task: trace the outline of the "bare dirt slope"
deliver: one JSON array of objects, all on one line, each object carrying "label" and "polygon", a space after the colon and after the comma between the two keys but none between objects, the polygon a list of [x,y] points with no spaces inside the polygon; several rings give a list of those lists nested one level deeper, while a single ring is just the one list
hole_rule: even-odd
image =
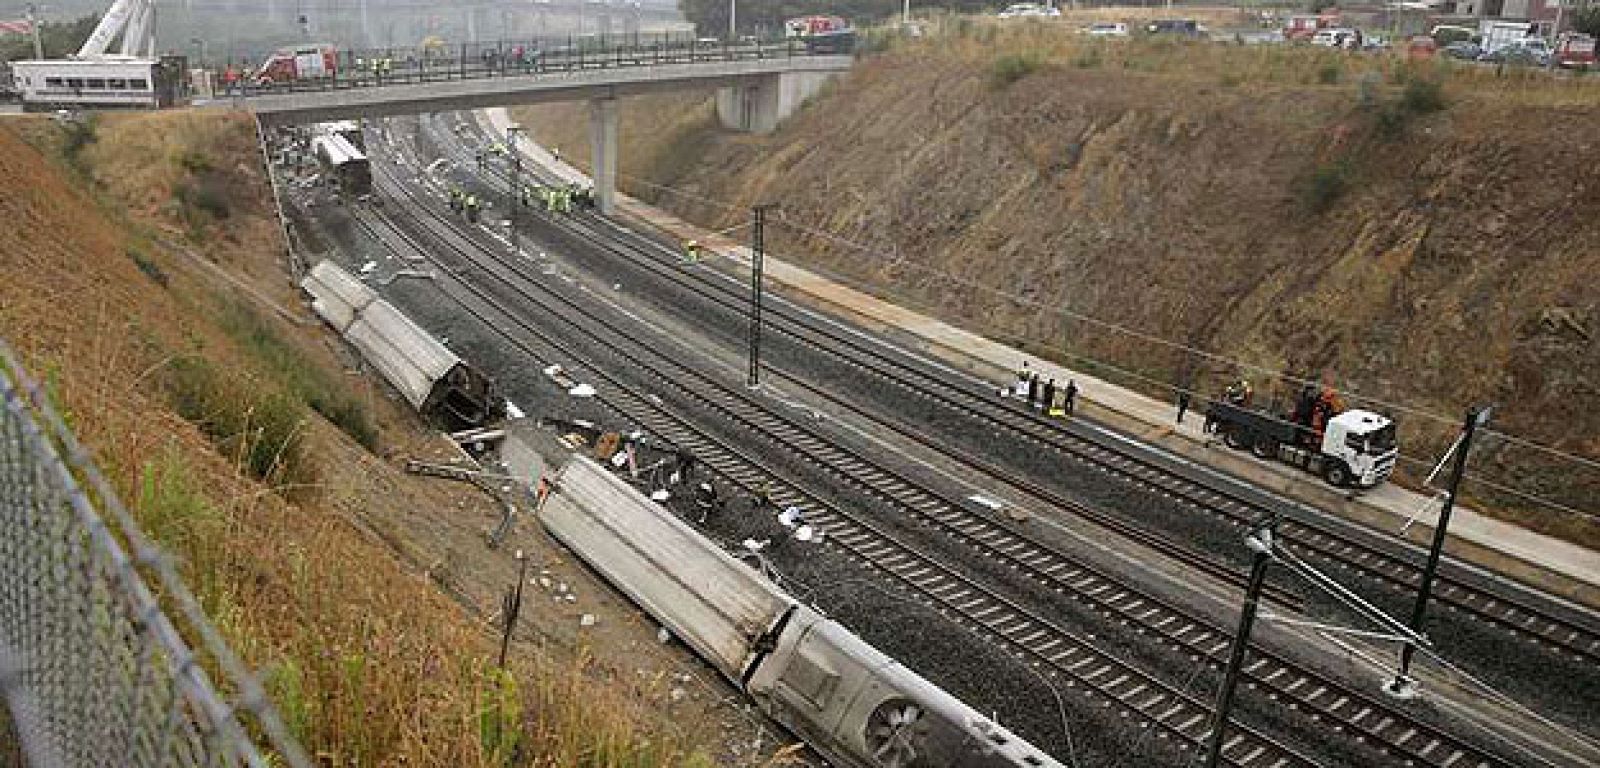
[{"label": "bare dirt slope", "polygon": [[[1592,459],[1600,456],[1600,289],[1592,279],[1600,265],[1600,189],[1589,172],[1600,158],[1600,124],[1593,120],[1594,88],[1408,65],[1398,59],[1355,59],[1317,52],[1156,43],[1093,46],[1041,28],[1012,32],[962,25],[863,59],[849,76],[767,138],[720,131],[705,93],[624,106],[622,169],[628,191],[714,228],[742,222],[754,201],[779,201],[785,219],[812,227],[774,226],[778,252],[984,332],[1153,392],[1182,381],[1208,393],[1242,372],[1270,399],[1270,376],[1165,344],[1174,341],[1292,377],[1332,378],[1343,390],[1455,419],[1468,403],[1498,402],[1497,426]],[[1478,457],[1484,473],[1585,510],[1600,484],[1600,473],[1493,439]],[[586,158],[581,113],[553,104],[525,112],[531,131]],[[1452,425],[1400,410],[1408,453],[1431,459],[1443,446]],[[1542,528],[1593,536],[1576,517],[1544,509],[1522,513]]]}]

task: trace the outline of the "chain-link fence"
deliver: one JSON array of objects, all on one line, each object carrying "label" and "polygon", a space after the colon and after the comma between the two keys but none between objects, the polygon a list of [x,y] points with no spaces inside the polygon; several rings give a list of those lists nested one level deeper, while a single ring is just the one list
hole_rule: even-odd
[{"label": "chain-link fence", "polygon": [[0,344],[0,579],[0,698],[8,708],[10,733],[0,732],[0,743],[14,740],[29,767],[309,765],[253,679],[223,642],[166,558],[141,532],[96,467],[7,346]]}]

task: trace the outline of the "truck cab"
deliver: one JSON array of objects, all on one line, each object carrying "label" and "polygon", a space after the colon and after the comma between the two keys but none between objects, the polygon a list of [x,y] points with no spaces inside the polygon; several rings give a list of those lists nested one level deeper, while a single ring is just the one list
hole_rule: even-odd
[{"label": "truck cab", "polygon": [[[1365,410],[1353,409],[1341,413],[1329,420],[1324,431],[1321,449],[1325,461],[1334,460],[1342,462],[1350,476],[1347,482],[1363,487],[1372,487],[1380,483],[1390,475],[1395,465],[1397,454],[1394,422],[1385,416]],[[1325,473],[1339,473],[1330,464]]]}]

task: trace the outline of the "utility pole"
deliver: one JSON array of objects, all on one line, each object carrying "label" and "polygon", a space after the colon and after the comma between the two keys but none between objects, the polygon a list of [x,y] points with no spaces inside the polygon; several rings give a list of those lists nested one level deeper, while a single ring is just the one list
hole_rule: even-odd
[{"label": "utility pole", "polygon": [[1228,716],[1243,660],[1249,644],[1249,638],[1257,613],[1260,596],[1276,539],[1279,516],[1274,512],[1265,522],[1257,524],[1245,539],[1246,546],[1254,552],[1252,566],[1238,629],[1232,641],[1229,658],[1213,715],[1204,768],[1216,768],[1220,763]]},{"label": "utility pole", "polygon": [[30,3],[26,9],[26,16],[33,39],[34,51],[36,60],[43,60],[44,56],[41,33],[37,16],[37,6]]},{"label": "utility pole", "polygon": [[729,27],[728,38],[730,42],[736,40],[736,6],[737,0],[729,0]]},{"label": "utility pole", "polygon": [[902,18],[902,27],[907,27],[910,23],[910,0],[904,0]]},{"label": "utility pole", "polygon": [[[1446,495],[1435,530],[1431,548],[1423,572],[1409,628],[1420,638],[1424,635],[1423,628],[1428,603],[1447,534],[1447,530],[1460,484],[1463,477],[1468,454],[1476,429],[1488,422],[1492,414],[1492,407],[1468,409],[1465,416]],[[1385,688],[1388,693],[1398,698],[1412,698],[1418,693],[1416,683],[1409,675],[1410,667],[1416,648],[1416,641],[1411,641],[1402,646],[1399,670],[1395,677]]]},{"label": "utility pole", "polygon": [[503,599],[502,614],[504,627],[497,665],[501,670],[505,668],[509,644],[516,623],[519,616],[522,603],[523,585],[526,581],[527,560],[522,550],[517,550],[516,555],[519,565],[518,581],[514,587],[508,590]]},{"label": "utility pole", "polygon": [[520,152],[517,145],[517,135],[523,130],[521,124],[509,124],[506,129],[508,156],[511,163],[511,175],[509,193],[509,211],[510,239],[513,252],[520,253],[520,246],[518,241],[517,224],[519,209],[522,203],[522,198],[520,182]]},{"label": "utility pole", "polygon": [[751,262],[752,272],[751,294],[749,310],[749,330],[748,349],[749,367],[746,386],[753,389],[759,386],[760,362],[760,347],[762,331],[762,313],[764,258],[764,234],[766,214],[769,209],[776,207],[774,203],[753,205],[754,223],[753,221]]}]

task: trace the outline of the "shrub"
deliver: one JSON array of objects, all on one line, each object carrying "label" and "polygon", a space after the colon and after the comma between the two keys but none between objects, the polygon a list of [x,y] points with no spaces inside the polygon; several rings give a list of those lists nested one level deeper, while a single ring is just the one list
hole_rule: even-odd
[{"label": "shrub", "polygon": [[1443,95],[1441,84],[1436,80],[1419,78],[1410,79],[1405,86],[1401,100],[1401,104],[1405,111],[1415,114],[1428,114],[1443,110],[1447,105]]},{"label": "shrub", "polygon": [[1318,82],[1325,85],[1329,85],[1338,83],[1342,74],[1342,69],[1340,64],[1336,62],[1330,62],[1319,68],[1317,72],[1317,78]]},{"label": "shrub", "polygon": [[1025,52],[1001,55],[994,60],[992,67],[992,77],[996,86],[1002,88],[1006,87],[1038,71],[1043,63],[1043,57],[1036,52]]},{"label": "shrub", "polygon": [[169,284],[169,279],[164,270],[139,249],[130,247],[126,252],[140,271],[161,287],[166,288]]},{"label": "shrub", "polygon": [[345,383],[332,377],[297,348],[285,341],[261,315],[242,305],[230,305],[221,318],[223,328],[276,379],[310,408],[320,414],[367,449],[374,451],[378,448],[378,431],[367,408],[349,389]]},{"label": "shrub", "polygon": [[233,458],[253,477],[273,484],[296,485],[310,483],[315,473],[306,455],[304,410],[299,401],[280,391],[257,392],[258,387],[225,374],[203,358],[190,356],[176,359],[169,368],[168,385],[174,408],[183,418],[194,424],[225,454]]},{"label": "shrub", "polygon": [[1349,167],[1344,161],[1319,164],[1302,189],[1301,202],[1308,211],[1314,214],[1325,213],[1347,191],[1349,184]]},{"label": "shrub", "polygon": [[1379,134],[1384,138],[1393,139],[1399,137],[1404,131],[1410,120],[1410,113],[1399,104],[1387,103],[1378,107],[1375,113],[1375,125]]},{"label": "shrub", "polygon": [[195,181],[180,182],[175,189],[175,195],[182,205],[185,218],[193,224],[204,219],[197,215],[197,211],[215,220],[225,220],[232,214],[227,198],[225,182],[209,175]]}]

